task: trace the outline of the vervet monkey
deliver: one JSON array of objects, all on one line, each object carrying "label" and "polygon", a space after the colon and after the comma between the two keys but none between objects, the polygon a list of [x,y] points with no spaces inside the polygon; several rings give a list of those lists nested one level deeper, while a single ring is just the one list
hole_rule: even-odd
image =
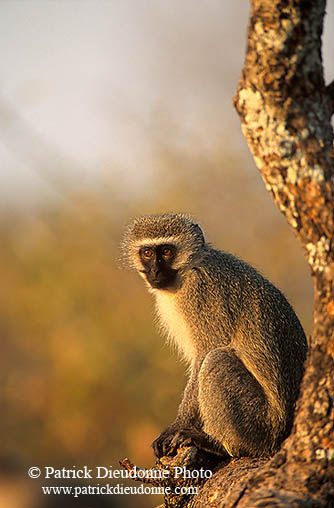
[{"label": "vervet monkey", "polygon": [[123,251],[129,267],[138,271],[143,278],[154,297],[160,322],[168,337],[174,341],[189,366],[189,379],[175,420],[152,444],[156,456],[173,455],[180,446],[191,445],[219,455],[242,456],[271,456],[290,432],[300,385],[307,346],[304,331],[293,309],[281,292],[252,267],[231,254],[212,248],[205,240],[201,227],[184,214],[166,214],[137,217],[127,228],[123,243]]}]

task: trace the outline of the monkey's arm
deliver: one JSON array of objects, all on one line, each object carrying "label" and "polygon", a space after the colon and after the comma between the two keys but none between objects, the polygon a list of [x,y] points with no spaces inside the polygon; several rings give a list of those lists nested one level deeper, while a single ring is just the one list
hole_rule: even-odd
[{"label": "monkey's arm", "polygon": [[197,379],[199,370],[199,366],[193,370],[185,388],[182,400],[179,407],[177,416],[174,422],[170,425],[153,441],[152,445],[155,455],[159,458],[162,456],[170,454],[175,448],[175,442],[172,447],[172,442],[175,437],[180,434],[180,431],[191,428],[197,425],[198,427],[199,416],[198,399],[197,401],[198,389],[198,384]]},{"label": "monkey's arm", "polygon": [[194,446],[205,451],[221,455],[221,452],[217,451],[209,437],[203,432],[198,403],[198,375],[200,368],[200,362],[193,370],[185,389],[181,403],[179,407],[177,416],[174,422],[164,430],[152,444],[155,455],[159,458],[168,455],[174,455],[181,446]]}]

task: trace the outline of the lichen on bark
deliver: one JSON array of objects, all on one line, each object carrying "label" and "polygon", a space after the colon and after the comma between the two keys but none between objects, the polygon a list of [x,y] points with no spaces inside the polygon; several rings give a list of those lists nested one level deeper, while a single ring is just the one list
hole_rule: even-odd
[{"label": "lichen on bark", "polygon": [[[334,301],[333,286],[334,264],[334,202],[333,133],[331,121],[333,99],[329,94],[333,87],[326,87],[323,76],[321,52],[321,39],[325,6],[325,1],[281,0],[253,0],[249,26],[245,64],[234,101],[235,106],[241,118],[242,130],[269,192],[295,232],[303,248],[314,279],[315,290],[314,327],[310,343],[310,349],[293,431],[277,456],[256,473],[262,485],[243,497],[238,506],[252,506],[251,499],[263,500],[265,488],[271,487],[271,504],[286,506],[307,503],[324,506],[333,501],[334,453],[334,389],[332,379],[334,368]],[[278,456],[282,462],[277,469],[274,465]]]},{"label": "lichen on bark", "polygon": [[[333,236],[333,158],[330,98],[328,97],[323,77],[321,54],[321,38],[325,1],[276,1],[254,0],[249,24],[246,60],[234,102],[242,123],[242,130],[269,192],[291,226],[295,229],[304,248],[309,243],[322,246],[321,235]],[[310,257],[316,261],[315,266],[319,266],[319,253]]]}]

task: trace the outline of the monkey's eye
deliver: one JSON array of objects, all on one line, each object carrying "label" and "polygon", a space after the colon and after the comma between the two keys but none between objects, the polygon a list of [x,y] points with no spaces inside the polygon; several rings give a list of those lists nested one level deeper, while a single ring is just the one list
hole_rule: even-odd
[{"label": "monkey's eye", "polygon": [[162,253],[164,257],[169,257],[173,254],[172,253],[171,249],[166,247],[166,248],[163,249]]},{"label": "monkey's eye", "polygon": [[147,249],[149,248],[145,249],[144,249],[142,254],[144,258],[149,259],[153,256],[153,252],[152,249]]}]

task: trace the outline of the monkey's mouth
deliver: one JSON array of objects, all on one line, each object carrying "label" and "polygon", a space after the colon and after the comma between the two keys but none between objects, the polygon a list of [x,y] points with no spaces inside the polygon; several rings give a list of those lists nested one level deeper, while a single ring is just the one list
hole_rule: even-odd
[{"label": "monkey's mouth", "polygon": [[147,279],[151,286],[156,289],[162,289],[168,287],[169,285],[168,281],[163,278],[153,278],[147,277]]},{"label": "monkey's mouth", "polygon": [[161,272],[157,274],[152,275],[154,274],[146,273],[147,282],[148,281],[152,288],[157,289],[165,289],[172,288],[175,284],[177,273],[175,270],[170,270],[167,272]]}]

